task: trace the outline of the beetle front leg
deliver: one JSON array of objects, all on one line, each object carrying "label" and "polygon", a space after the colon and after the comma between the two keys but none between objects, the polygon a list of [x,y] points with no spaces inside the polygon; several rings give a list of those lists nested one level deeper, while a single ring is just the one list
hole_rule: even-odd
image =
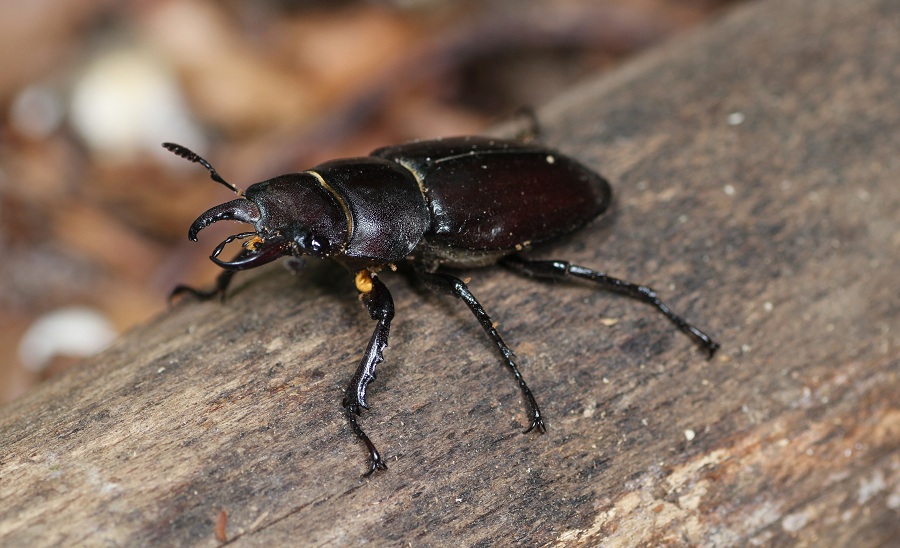
[{"label": "beetle front leg", "polygon": [[[168,297],[170,301],[181,294],[188,293],[192,295],[196,298],[203,301],[209,300],[217,296],[224,302],[227,289],[237,271],[233,270],[224,270],[217,275],[214,288],[210,290],[201,290],[185,285],[178,285],[170,292]],[[243,258],[248,254],[247,250],[243,249],[234,257],[233,261],[237,261]]]},{"label": "beetle front leg", "polygon": [[465,283],[459,279],[446,273],[420,270],[419,274],[424,282],[431,288],[454,296],[462,300],[470,309],[482,326],[485,331],[497,347],[505,363],[513,373],[529,408],[531,416],[530,426],[524,433],[528,433],[536,428],[541,432],[547,431],[546,429],[541,412],[533,395],[523,378],[516,363],[517,357],[504,341],[494,326],[494,322],[467,287]]},{"label": "beetle front leg", "polygon": [[680,330],[690,337],[697,345],[706,350],[709,359],[721,347],[702,331],[671,311],[668,306],[661,301],[653,289],[645,286],[624,281],[590,269],[572,264],[566,261],[550,260],[529,260],[517,255],[513,255],[500,260],[502,264],[523,275],[536,278],[549,279],[563,279],[571,276],[591,281],[600,285],[603,289],[624,295],[651,305],[670,320]]},{"label": "beetle front leg", "polygon": [[394,316],[394,307],[392,298],[386,286],[376,277],[367,270],[362,270],[356,274],[356,286],[360,293],[360,297],[366,306],[372,319],[378,321],[358,368],[348,387],[342,403],[347,415],[350,426],[354,433],[367,447],[370,457],[370,468],[363,476],[367,476],[379,469],[387,470],[386,464],[372,442],[359,425],[357,417],[365,409],[369,408],[366,399],[367,385],[376,378],[376,366],[383,361],[383,350],[387,346],[391,322]]}]

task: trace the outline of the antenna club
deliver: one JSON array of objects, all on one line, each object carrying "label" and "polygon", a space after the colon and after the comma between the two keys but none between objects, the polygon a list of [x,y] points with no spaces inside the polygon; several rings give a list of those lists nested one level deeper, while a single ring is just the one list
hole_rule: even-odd
[{"label": "antenna club", "polygon": [[195,163],[198,163],[208,170],[213,181],[217,182],[225,186],[240,196],[243,196],[243,191],[239,189],[234,185],[224,180],[217,172],[208,161],[203,158],[186,147],[174,143],[166,142],[161,145],[166,149],[183,158]]}]

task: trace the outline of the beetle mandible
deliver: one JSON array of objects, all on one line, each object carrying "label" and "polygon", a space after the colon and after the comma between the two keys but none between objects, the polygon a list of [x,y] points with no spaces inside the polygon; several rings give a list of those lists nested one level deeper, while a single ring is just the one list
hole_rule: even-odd
[{"label": "beetle mandible", "polygon": [[[476,317],[518,383],[530,415],[530,424],[526,431],[545,431],[545,421],[533,394],[520,373],[516,357],[495,328],[495,324],[464,282],[444,269],[499,264],[525,276],[544,279],[574,278],[591,281],[600,287],[652,305],[712,357],[719,345],[703,332],[671,311],[651,288],[617,279],[598,271],[557,260],[529,260],[518,252],[577,230],[607,211],[612,189],[603,177],[557,151],[529,142],[478,137],[461,137],[420,141],[379,148],[366,157],[328,161],[303,172],[283,175],[251,185],[244,191],[225,181],[207,161],[183,146],[164,142],[163,147],[182,157],[205,166],[213,180],[233,190],[240,197],[207,210],[192,223],[187,236],[195,242],[201,229],[221,220],[234,220],[250,224],[256,229],[230,236],[215,248],[210,259],[223,269],[212,290],[202,291],[185,286],[176,286],[171,295],[187,292],[204,299],[224,295],[235,272],[260,266],[283,256],[331,258],[355,274],[355,285],[370,315],[377,325],[342,401],[351,429],[369,450],[368,475],[388,466],[359,423],[358,416],[369,406],[365,397],[387,344],[394,308],[391,294],[376,273],[405,260],[428,287],[461,299]],[[230,262],[218,259],[226,244],[244,239],[242,248]]]}]

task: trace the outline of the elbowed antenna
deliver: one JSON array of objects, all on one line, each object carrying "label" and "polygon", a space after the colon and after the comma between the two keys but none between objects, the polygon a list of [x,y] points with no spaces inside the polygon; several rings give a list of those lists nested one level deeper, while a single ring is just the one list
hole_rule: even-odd
[{"label": "elbowed antenna", "polygon": [[181,157],[193,162],[198,163],[205,167],[210,173],[212,180],[221,184],[233,191],[239,196],[243,196],[243,192],[234,185],[224,180],[211,165],[210,163],[200,156],[189,149],[178,144],[166,142],[162,144],[163,147]]}]

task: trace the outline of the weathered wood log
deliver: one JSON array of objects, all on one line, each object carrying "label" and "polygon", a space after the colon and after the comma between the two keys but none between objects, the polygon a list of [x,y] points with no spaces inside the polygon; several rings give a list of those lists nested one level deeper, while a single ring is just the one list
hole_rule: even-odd
[{"label": "weathered wood log", "polygon": [[111,349],[0,411],[0,546],[68,544],[217,544],[217,536],[257,544],[566,544],[789,544],[876,545],[900,538],[900,381],[898,377],[900,261],[900,4],[891,0],[776,0],[743,6],[709,28],[650,54],[543,109],[544,140],[602,172],[614,183],[614,210],[607,218],[537,256],[564,258],[655,286],[672,307],[714,334],[724,347],[711,362],[648,307],[577,284],[540,284],[497,269],[473,271],[470,287],[497,319],[545,413],[550,427],[545,435],[520,435],[527,420],[520,394],[469,311],[451,298],[431,295],[396,274],[384,276],[398,306],[391,342],[362,421],[388,460],[390,470],[360,481],[366,454],[345,423],[339,401],[373,326],[358,303],[349,277],[333,264],[312,264],[295,278],[278,267],[241,279],[226,304],[188,302],[120,339]]}]

